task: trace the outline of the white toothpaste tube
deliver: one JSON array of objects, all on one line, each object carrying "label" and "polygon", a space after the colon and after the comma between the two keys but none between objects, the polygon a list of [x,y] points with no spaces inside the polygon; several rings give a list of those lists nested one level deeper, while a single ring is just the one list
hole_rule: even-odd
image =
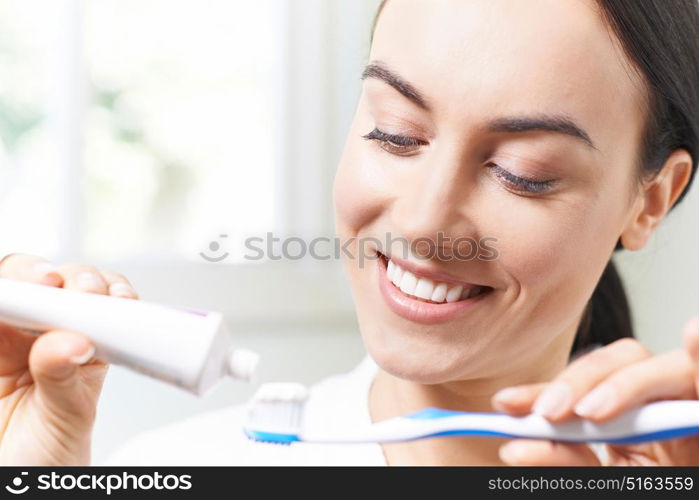
[{"label": "white toothpaste tube", "polygon": [[260,356],[251,351],[234,347],[230,336],[223,326],[223,316],[216,312],[203,312],[160,305],[144,301],[93,294],[0,278],[0,322],[37,334],[56,329],[68,330],[82,333],[94,343],[96,350],[95,356],[104,361],[127,367],[141,373],[174,385],[200,396],[204,395],[226,376],[251,382]]}]

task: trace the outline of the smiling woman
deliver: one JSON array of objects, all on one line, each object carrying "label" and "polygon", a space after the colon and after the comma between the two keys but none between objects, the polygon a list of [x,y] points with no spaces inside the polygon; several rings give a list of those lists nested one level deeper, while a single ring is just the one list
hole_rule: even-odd
[{"label": "smiling woman", "polygon": [[[492,393],[510,384],[539,383],[559,377],[571,381],[568,370],[578,373],[574,385],[554,384],[533,404],[543,385],[498,393],[497,409],[523,413],[534,410],[556,421],[571,417],[573,405],[603,379],[649,356],[639,343],[612,341],[633,335],[629,310],[621,282],[610,259],[614,249],[639,250],[690,186],[699,147],[699,78],[686,78],[687,74],[699,76],[698,18],[696,2],[526,2],[423,2],[387,0],[379,9],[363,91],[336,179],[335,191],[337,228],[341,238],[380,238],[385,233],[436,241],[436,235],[496,238],[499,258],[493,262],[421,260],[416,254],[407,259],[412,271],[387,248],[377,248],[388,262],[364,270],[346,261],[365,344],[379,367],[369,398],[374,420],[380,420],[429,406],[488,411]],[[443,441],[383,446],[389,463],[430,462],[426,457],[459,457],[462,462],[495,463],[498,459],[494,442]],[[445,305],[420,297],[418,290],[434,285],[436,272],[467,288],[489,287],[475,298],[463,293]],[[569,353],[612,343],[608,348],[578,361],[592,370],[583,374],[574,362],[566,369]],[[629,404],[618,396],[603,413],[592,413],[583,403],[577,411],[593,418],[608,418]],[[689,351],[679,355],[679,366],[690,367]],[[554,453],[541,458],[559,464]],[[571,450],[564,450],[560,463],[570,458]],[[599,362],[616,352],[615,362]]]},{"label": "smiling woman", "polygon": [[[312,387],[301,412],[288,412],[313,434],[351,432],[365,425],[428,408],[528,415],[546,429],[574,420],[584,430],[657,400],[699,400],[699,317],[685,322],[682,347],[656,356],[632,336],[631,319],[622,284],[611,260],[615,250],[640,251],[691,186],[699,153],[699,7],[695,0],[527,0],[387,0],[380,5],[358,101],[334,182],[335,221],[361,334],[369,355],[352,373],[326,379]],[[699,438],[692,437],[632,446],[614,443],[597,450],[586,444],[459,437],[356,445],[297,444],[281,448],[246,440],[241,428],[248,406],[240,405],[191,418],[131,439],[105,462],[110,465],[255,464],[323,465],[462,464],[596,465],[609,464],[698,465]],[[106,366],[100,361],[89,361],[90,341],[74,332],[48,332],[33,343],[20,331],[7,328],[4,335],[5,399],[21,403],[4,406],[6,426],[0,456],[5,463],[83,463],[88,461],[92,422]],[[0,276],[107,294],[115,281],[135,294],[125,277],[71,264],[54,268],[37,257],[12,254],[0,263]],[[492,241],[495,258],[460,258],[456,241]],[[27,414],[51,432],[35,438]],[[308,394],[302,390],[283,393],[286,404]],[[402,242],[440,252],[400,251]],[[84,273],[92,274],[91,289],[84,289]]]}]

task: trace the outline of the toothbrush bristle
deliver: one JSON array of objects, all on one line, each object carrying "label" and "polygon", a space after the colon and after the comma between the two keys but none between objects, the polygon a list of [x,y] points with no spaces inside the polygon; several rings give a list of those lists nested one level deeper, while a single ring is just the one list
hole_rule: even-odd
[{"label": "toothbrush bristle", "polygon": [[269,383],[261,386],[253,397],[247,411],[247,418],[244,428],[246,435],[255,441],[287,445],[296,440],[302,429],[304,408],[308,395],[308,390],[305,386],[295,383]]}]

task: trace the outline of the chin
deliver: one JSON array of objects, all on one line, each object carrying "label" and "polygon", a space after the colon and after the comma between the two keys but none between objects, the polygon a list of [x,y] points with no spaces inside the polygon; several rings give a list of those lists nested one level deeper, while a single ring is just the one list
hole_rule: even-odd
[{"label": "chin", "polygon": [[477,353],[464,352],[464,346],[446,346],[440,343],[429,342],[425,339],[399,339],[400,334],[385,332],[363,332],[364,343],[370,356],[382,370],[398,378],[409,381],[426,385],[437,384],[468,378],[469,367],[475,364],[469,362],[469,358],[477,357]]}]

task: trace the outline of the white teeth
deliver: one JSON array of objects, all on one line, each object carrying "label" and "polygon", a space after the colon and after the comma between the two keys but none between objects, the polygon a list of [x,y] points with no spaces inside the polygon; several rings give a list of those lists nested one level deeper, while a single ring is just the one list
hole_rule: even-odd
[{"label": "white teeth", "polygon": [[472,297],[476,295],[481,292],[481,287],[477,286],[477,287],[470,288],[468,289],[464,289],[461,294],[461,300],[467,299]]},{"label": "white teeth", "polygon": [[452,287],[448,290],[446,297],[446,301],[449,302],[455,302],[459,300],[461,296],[461,293],[463,289],[463,286],[459,285]]},{"label": "white teeth", "polygon": [[414,295],[420,298],[430,300],[432,296],[435,287],[433,281],[429,279],[424,278],[420,278],[417,283],[415,290]]},{"label": "white teeth", "polygon": [[387,276],[390,281],[392,281],[392,278],[395,270],[395,266],[393,262],[389,260],[387,264]]},{"label": "white teeth", "polygon": [[440,283],[435,287],[430,300],[437,302],[443,302],[446,298],[448,287],[446,283]]},{"label": "white teeth", "polygon": [[415,295],[415,289],[417,285],[417,278],[412,273],[408,271],[404,271],[401,281],[400,288],[402,292],[411,295]]},{"label": "white teeth", "polygon": [[400,288],[401,280],[403,273],[403,269],[396,265],[395,266],[391,280],[393,284]]},{"label": "white teeth", "polygon": [[386,274],[389,280],[404,293],[419,298],[437,303],[448,302],[454,302],[472,297],[478,294],[482,291],[482,287],[478,286],[464,289],[462,285],[451,285],[441,282],[436,282],[430,279],[417,277],[412,273],[403,269],[392,261],[388,259]]}]

